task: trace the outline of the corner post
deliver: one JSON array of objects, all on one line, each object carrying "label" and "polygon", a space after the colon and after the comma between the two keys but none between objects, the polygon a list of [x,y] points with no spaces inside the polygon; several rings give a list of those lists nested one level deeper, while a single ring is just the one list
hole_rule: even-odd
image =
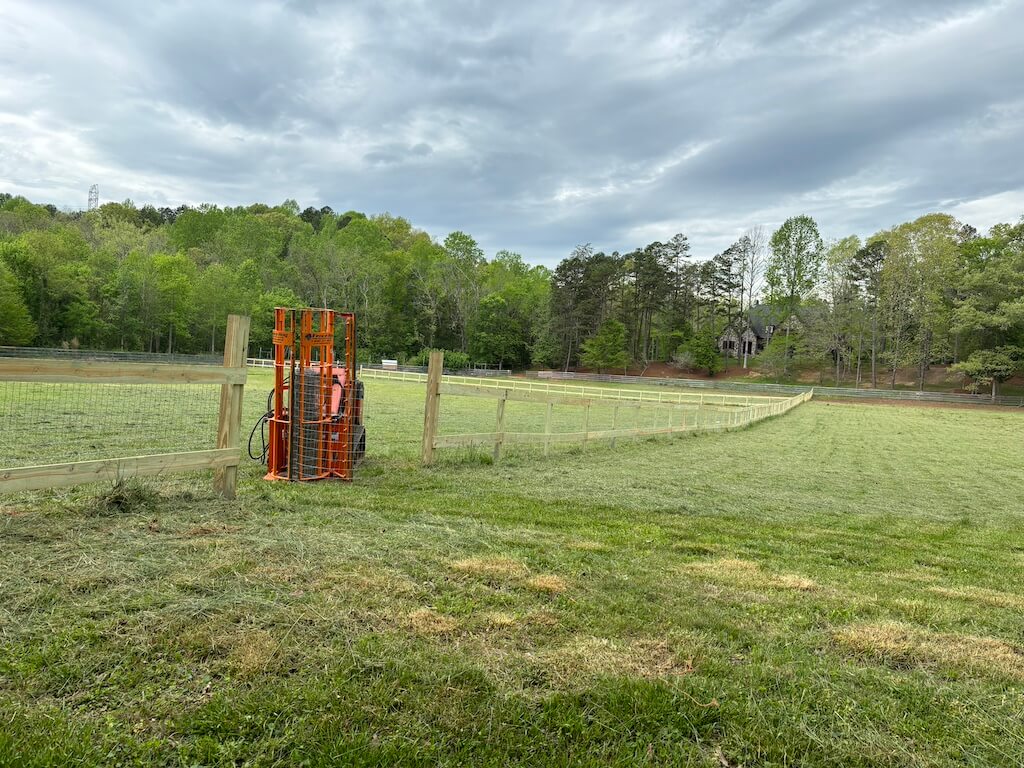
[{"label": "corner post", "polygon": [[[238,475],[238,464],[241,460],[240,447],[240,440],[244,384],[244,377],[240,383],[222,383],[217,438],[217,448],[233,448],[239,451],[238,462],[215,471],[214,482],[214,490],[226,499],[234,499],[236,495]],[[250,324],[250,317],[229,314],[226,329],[224,358],[223,367],[228,368],[237,368],[245,373]]]}]

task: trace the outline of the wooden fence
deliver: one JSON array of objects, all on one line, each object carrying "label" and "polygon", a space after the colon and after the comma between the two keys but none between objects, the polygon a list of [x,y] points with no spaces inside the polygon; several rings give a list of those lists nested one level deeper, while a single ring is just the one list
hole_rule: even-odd
[{"label": "wooden fence", "polygon": [[214,449],[7,468],[0,468],[0,493],[43,489],[131,477],[210,469],[214,470],[214,487],[225,498],[234,498],[241,455],[240,438],[243,392],[247,374],[245,353],[248,342],[250,318],[232,315],[228,318],[223,366],[100,361],[0,358],[0,382],[95,384],[221,384],[217,434],[209,436]]},{"label": "wooden fence", "polygon": [[[422,456],[424,465],[432,464],[436,450],[441,448],[487,446],[492,447],[494,461],[499,459],[503,446],[513,444],[543,445],[545,455],[557,443],[580,443],[583,447],[594,440],[610,440],[613,447],[617,438],[632,438],[688,432],[711,432],[743,427],[767,418],[785,413],[813,396],[813,389],[789,398],[751,397],[726,395],[726,402],[717,397],[702,402],[699,393],[652,393],[639,390],[623,390],[587,388],[588,392],[581,395],[571,387],[566,391],[556,385],[553,389],[530,388],[527,381],[482,381],[442,375],[443,353],[431,353],[429,372],[423,378],[413,377],[409,373],[372,371],[367,378],[382,378],[426,383]],[[440,402],[442,395],[484,398],[496,401],[495,429],[487,432],[439,435]],[[546,404],[543,432],[510,431],[505,428],[506,404],[510,401]],[[581,430],[553,432],[553,414],[554,405],[578,406],[582,409]],[[620,410],[624,408],[656,412],[657,425],[618,427]],[[596,405],[610,406],[613,410],[612,429],[590,429],[590,408]]]},{"label": "wooden fence", "polygon": [[[448,385],[461,385],[468,388],[536,393],[540,396],[535,401],[547,402],[546,395],[565,395],[580,399],[632,401],[648,404],[685,404],[705,406],[747,406],[757,404],[768,404],[788,399],[792,397],[754,394],[739,394],[696,391],[692,392],[668,389],[658,391],[612,387],[589,386],[524,378],[481,378],[470,376],[449,375],[441,373],[441,383]],[[380,379],[424,383],[428,381],[429,373],[385,370],[365,366],[360,368],[359,379]]]}]

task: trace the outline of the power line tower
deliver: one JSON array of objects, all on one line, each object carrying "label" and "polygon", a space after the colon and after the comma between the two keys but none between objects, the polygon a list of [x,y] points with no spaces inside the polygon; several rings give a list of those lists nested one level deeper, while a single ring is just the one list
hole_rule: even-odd
[{"label": "power line tower", "polygon": [[87,210],[92,211],[97,209],[99,204],[99,195],[98,184],[94,184],[90,186],[88,194],[88,203]]}]

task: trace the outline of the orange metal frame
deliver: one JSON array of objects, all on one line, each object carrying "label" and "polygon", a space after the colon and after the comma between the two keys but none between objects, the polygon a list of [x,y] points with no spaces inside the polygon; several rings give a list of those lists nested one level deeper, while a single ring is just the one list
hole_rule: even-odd
[{"label": "orange metal frame", "polygon": [[[334,478],[352,481],[354,475],[356,427],[361,409],[358,400],[355,374],[356,352],[355,314],[323,309],[299,309],[275,308],[275,325],[272,338],[274,347],[274,392],[269,425],[268,472],[265,478],[303,481]],[[344,330],[344,360],[340,369],[335,365],[334,350],[336,319],[340,319]],[[341,402],[335,403],[334,390],[340,384],[342,388]]]}]

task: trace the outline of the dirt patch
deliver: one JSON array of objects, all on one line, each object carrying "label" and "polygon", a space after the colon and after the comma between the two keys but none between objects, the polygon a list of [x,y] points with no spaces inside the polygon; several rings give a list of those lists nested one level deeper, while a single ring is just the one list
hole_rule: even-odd
[{"label": "dirt patch", "polygon": [[834,640],[842,647],[851,652],[900,667],[925,666],[942,666],[980,672],[995,673],[1024,681],[1024,651],[1001,640],[981,636],[934,633],[909,625],[896,622],[851,625],[833,633]]},{"label": "dirt patch", "polygon": [[513,559],[497,557],[499,558],[469,558],[456,561],[451,564],[452,569],[461,573],[490,578],[522,578],[529,574],[529,569],[523,564]]},{"label": "dirt patch", "polygon": [[1013,609],[1024,609],[1024,596],[977,587],[968,586],[955,588],[937,586],[928,588],[928,591],[947,597],[971,602],[975,602],[995,607]]},{"label": "dirt patch", "polygon": [[542,574],[531,577],[525,581],[526,586],[535,591],[550,594],[559,594],[565,591],[568,587],[567,582],[562,578],[556,575],[546,574]]},{"label": "dirt patch", "polygon": [[459,627],[458,623],[454,618],[441,614],[430,608],[422,608],[409,613],[406,618],[406,624],[412,630],[420,634],[429,635],[442,635],[454,632]]}]

